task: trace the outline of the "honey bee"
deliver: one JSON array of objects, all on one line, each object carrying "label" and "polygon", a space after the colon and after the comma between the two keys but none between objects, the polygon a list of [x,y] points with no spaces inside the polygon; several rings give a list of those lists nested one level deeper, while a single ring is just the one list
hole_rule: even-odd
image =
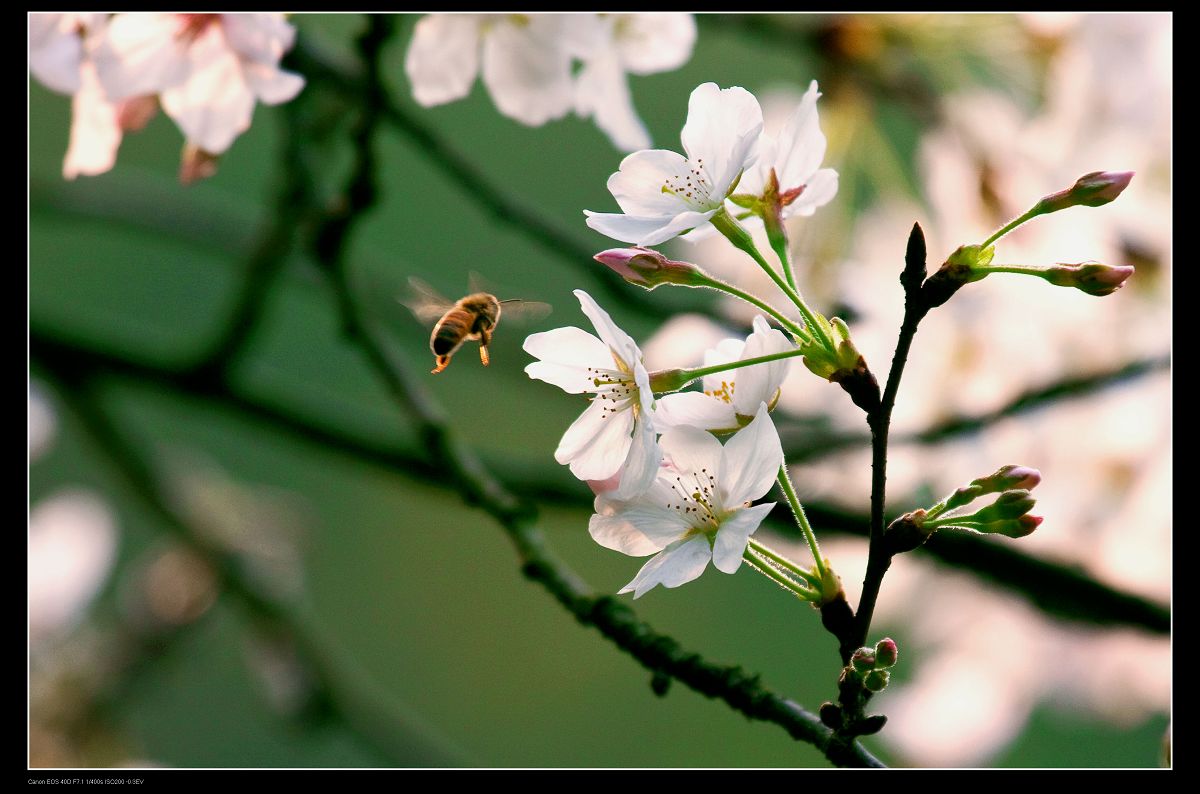
[{"label": "honey bee", "polygon": [[527,321],[536,320],[549,312],[551,307],[546,303],[516,299],[501,300],[489,292],[475,291],[455,302],[445,299],[423,281],[411,276],[409,282],[413,292],[412,298],[405,303],[419,320],[426,323],[436,319],[430,338],[430,348],[435,357],[435,367],[431,372],[436,375],[447,368],[455,352],[467,341],[479,341],[481,363],[487,367],[490,362],[488,348],[504,307],[508,315]]}]

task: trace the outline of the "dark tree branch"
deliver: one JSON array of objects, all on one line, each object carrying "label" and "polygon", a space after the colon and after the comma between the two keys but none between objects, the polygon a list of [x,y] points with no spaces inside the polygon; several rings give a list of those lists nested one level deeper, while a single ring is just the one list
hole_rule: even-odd
[{"label": "dark tree branch", "polygon": [[[58,371],[92,371],[167,391],[176,397],[204,401],[241,417],[252,419],[322,450],[332,451],[441,488],[451,487],[442,471],[416,450],[381,443],[376,436],[361,437],[298,411],[284,401],[253,393],[222,377],[196,377],[186,370],[134,359],[125,354],[103,351],[88,343],[64,339],[34,323],[30,338],[30,354],[35,365]],[[1023,597],[1052,616],[1104,626],[1130,626],[1162,634],[1170,631],[1170,613],[1167,607],[1091,580],[1077,568],[1033,557],[1010,544],[996,543],[974,535],[938,532],[919,550],[938,560],[981,577]],[[484,460],[490,470],[504,469],[503,485],[521,498],[589,510],[592,496],[559,468],[523,467],[506,456],[503,465]],[[870,517],[828,504],[810,501],[805,507],[810,520],[819,531],[867,537]],[[782,505],[768,524],[774,531],[791,536],[796,533],[789,513]]]},{"label": "dark tree branch", "polygon": [[96,441],[96,448],[105,455],[128,491],[151,511],[159,525],[203,559],[220,583],[220,591],[232,597],[251,621],[263,629],[290,636],[313,681],[311,701],[317,705],[315,711],[332,721],[341,723],[372,748],[394,762],[404,765],[461,763],[458,753],[425,735],[384,702],[377,691],[339,679],[338,671],[345,669],[345,661],[338,656],[305,615],[274,597],[246,572],[238,557],[191,527],[172,505],[172,498],[151,465],[100,408],[93,370],[50,360],[48,370],[59,386],[58,395]]},{"label": "dark tree branch", "polygon": [[838,766],[883,766],[860,745],[838,741],[815,715],[763,688],[756,678],[735,667],[714,665],[682,649],[674,639],[656,633],[623,604],[612,597],[596,597],[575,573],[549,553],[535,524],[535,510],[506,489],[485,467],[471,449],[455,436],[443,411],[415,378],[403,358],[388,346],[386,336],[378,334],[357,302],[347,272],[346,245],[351,229],[375,203],[373,138],[379,117],[373,109],[384,106],[386,97],[379,73],[379,53],[391,30],[391,17],[371,16],[368,30],[359,38],[359,50],[366,69],[370,102],[355,130],[356,160],[345,191],[352,214],[331,213],[319,224],[314,238],[316,252],[331,280],[342,314],[343,328],[348,338],[356,343],[398,403],[412,415],[431,462],[461,491],[465,501],[491,514],[506,531],[521,557],[523,574],[542,585],[583,624],[597,627],[601,633],[658,675],[671,675],[707,697],[719,697],[746,716],[779,724],[795,738],[816,745]]}]

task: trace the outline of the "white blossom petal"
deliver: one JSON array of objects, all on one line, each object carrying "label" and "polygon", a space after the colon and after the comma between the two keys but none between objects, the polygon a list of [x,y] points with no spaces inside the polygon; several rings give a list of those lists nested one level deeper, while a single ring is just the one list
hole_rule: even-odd
[{"label": "white blossom petal", "polygon": [[243,62],[243,73],[247,83],[257,99],[267,105],[276,105],[292,100],[305,86],[305,79],[299,75],[279,69],[277,66],[259,63],[247,63]]},{"label": "white blossom petal", "polygon": [[760,403],[753,420],[724,446],[721,472],[725,473],[719,481],[724,505],[729,506],[760,498],[771,488],[784,461],[780,440],[765,405]]},{"label": "white blossom petal", "polygon": [[191,47],[196,67],[187,81],[175,87],[161,92],[160,99],[164,112],[174,120],[189,142],[212,154],[219,154],[228,149],[237,136],[249,128],[256,99],[245,80],[240,62],[232,50],[224,46],[220,37],[206,31]]},{"label": "white blossom petal", "polygon": [[479,70],[479,56],[482,16],[471,14],[430,14],[417,21],[405,59],[405,70],[411,84],[414,99],[423,106],[434,106],[460,99],[468,95]]},{"label": "white blossom petal", "polygon": [[721,523],[712,547],[712,555],[714,566],[723,572],[729,574],[735,573],[742,561],[744,552],[748,544],[748,539],[771,511],[776,503],[771,502],[740,509]]},{"label": "white blossom petal", "polygon": [[[110,101],[116,102],[130,97],[159,93],[180,84],[188,78],[192,67],[187,54],[188,42],[179,35],[184,23],[178,14],[154,13],[122,13],[112,18],[92,49],[91,55]],[[211,34],[206,30],[201,37]]]},{"label": "white blossom petal", "polygon": [[[772,362],[744,367],[727,373],[736,378],[732,404],[738,413],[745,416],[751,416],[762,402],[770,403],[786,377],[792,360],[784,358]],[[754,323],[755,329],[748,339],[739,358],[743,360],[794,350],[793,346],[780,331],[770,328],[761,316],[756,316]]]},{"label": "white blossom petal", "polygon": [[733,405],[718,398],[699,392],[692,391],[669,394],[660,397],[656,405],[655,422],[659,428],[668,428],[682,426],[689,426],[711,430],[736,428],[737,422]]},{"label": "white blossom petal", "polygon": [[81,174],[89,176],[107,172],[113,167],[123,135],[119,121],[117,105],[108,102],[92,64],[85,62],[80,71],[82,85],[72,99],[72,118],[68,148],[63,162],[63,177],[70,180]]},{"label": "white blossom petal", "polygon": [[482,78],[495,105],[504,115],[531,126],[536,126],[565,115],[571,108],[573,99],[570,57],[549,32],[554,21],[535,16],[522,26],[507,22],[496,24],[483,39]]},{"label": "white blossom petal", "polygon": [[643,217],[612,213],[600,213],[584,210],[589,227],[614,239],[643,246],[652,246],[662,243],[683,232],[707,223],[717,210],[702,212],[687,211],[667,220],[661,217]]},{"label": "white blossom petal", "polygon": [[781,190],[785,190],[806,184],[820,166],[826,151],[826,139],[819,126],[817,100],[820,95],[815,79],[810,85],[799,105],[786,122],[778,138],[780,151],[770,162],[774,163]]},{"label": "white blossom petal", "polygon": [[687,173],[690,167],[686,158],[675,152],[659,149],[634,152],[623,159],[617,171],[608,178],[607,187],[625,214],[633,216],[655,216],[664,220],[692,208],[674,194],[662,190],[664,183],[682,173]]},{"label": "white blossom petal", "polygon": [[690,95],[688,116],[681,135],[682,143],[690,161],[701,162],[712,182],[711,195],[723,198],[736,177],[756,160],[758,143],[763,124],[761,109],[755,97],[743,88],[737,86],[722,90],[712,82],[699,85]]},{"label": "white blossom petal", "polygon": [[691,13],[638,13],[619,15],[616,21],[618,31],[615,37],[615,46],[625,69],[633,74],[644,75],[677,69],[686,63],[691,57],[696,38],[696,25]]},{"label": "white blossom petal", "polygon": [[604,547],[632,556],[645,556],[659,551],[688,533],[690,526],[678,512],[658,505],[667,503],[669,496],[669,492],[650,503],[629,505],[619,502],[608,502],[602,497],[597,499],[599,512],[589,520],[589,532],[594,540]]},{"label": "white blossom petal", "polygon": [[695,475],[706,475],[720,483],[724,473],[722,466],[722,447],[719,441],[709,433],[695,427],[683,426],[668,429],[661,437],[660,442],[666,462],[680,475],[667,475],[669,481],[674,481],[675,476],[681,477],[685,494],[690,494],[697,484],[692,481]]},{"label": "white blossom petal", "polygon": [[697,535],[671,544],[645,564],[632,581],[618,592],[623,593],[633,591],[635,600],[659,583],[668,588],[673,588],[697,578],[702,574],[712,556],[708,540],[704,537]]},{"label": "white blossom petal", "polygon": [[629,499],[643,493],[654,483],[660,467],[662,452],[656,440],[655,425],[646,419],[647,414],[644,407],[640,416],[635,420],[631,442],[618,486],[610,495],[616,499]]},{"label": "white blossom petal", "polygon": [[56,14],[34,13],[29,15],[29,67],[32,74],[47,87],[60,93],[73,94],[81,88],[80,66],[83,60],[83,39],[73,28],[72,14]]},{"label": "white blossom petal", "polygon": [[594,335],[577,327],[569,326],[529,335],[523,345],[523,350],[542,361],[584,369],[588,367],[604,367],[612,368],[614,364],[608,346]]},{"label": "white blossom petal", "polygon": [[592,322],[602,342],[608,346],[631,369],[634,362],[640,360],[640,353],[636,344],[632,338],[615,324],[607,312],[599,306],[589,294],[577,289],[572,292],[580,302],[581,310]]},{"label": "white blossom petal", "polygon": [[604,48],[586,62],[576,78],[574,107],[576,114],[584,118],[593,117],[596,124],[609,138],[616,147],[623,151],[645,150],[651,145],[650,136],[635,109],[625,74],[616,52],[610,48]]},{"label": "white blossom petal", "polygon": [[555,452],[556,460],[561,464],[569,464],[572,475],[583,480],[604,480],[616,473],[627,461],[632,443],[631,432],[635,421],[630,410],[619,410],[613,413],[606,400],[595,399],[578,419],[568,428]]},{"label": "white blossom petal", "polygon": [[785,218],[795,215],[804,216],[811,216],[817,208],[826,204],[835,197],[839,186],[838,173],[832,169],[820,169],[812,176],[801,195],[790,205],[784,208],[783,213]]},{"label": "white blossom petal", "polygon": [[276,67],[282,57],[294,44],[295,30],[282,13],[233,13],[221,15],[221,27],[228,43],[244,61]]}]

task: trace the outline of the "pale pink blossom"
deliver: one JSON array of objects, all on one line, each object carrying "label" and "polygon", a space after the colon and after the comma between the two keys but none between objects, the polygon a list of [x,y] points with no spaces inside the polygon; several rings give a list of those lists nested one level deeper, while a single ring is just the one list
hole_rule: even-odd
[{"label": "pale pink blossom", "polygon": [[291,100],[305,84],[302,77],[279,69],[280,57],[292,46],[295,32],[281,14],[184,14],[132,13],[115,15],[91,52],[98,75],[110,102],[157,93],[163,109],[181,129],[189,143],[213,155],[223,153],[241,133],[249,129],[256,101],[273,105]]},{"label": "pale pink blossom", "polygon": [[418,21],[405,58],[405,68],[416,101],[427,108],[465,98],[481,71],[484,84],[496,107],[505,115],[527,125],[536,126],[563,116],[571,109],[573,98],[571,57],[565,44],[572,18],[566,15],[484,14],[430,14]]},{"label": "pale pink blossom", "polygon": [[585,210],[588,226],[612,238],[642,246],[656,245],[697,227],[708,225],[710,219],[720,210],[743,174],[756,161],[762,124],[761,108],[754,96],[740,86],[722,89],[712,82],[699,85],[690,95],[688,115],[680,136],[686,156],[668,150],[641,150],[625,157],[616,173],[609,178],[607,186],[621,208],[622,213],[602,213]]},{"label": "pale pink blossom", "polygon": [[690,426],[667,429],[660,441],[665,460],[652,485],[639,496],[625,501],[602,495],[596,499],[596,513],[589,522],[589,533],[600,545],[633,556],[655,555],[620,592],[633,592],[636,599],[659,583],[670,589],[698,578],[711,560],[718,571],[733,574],[739,567],[750,537],[775,504],[750,505],[769,491],[784,461],[780,442],[764,403],[760,403],[753,420],[724,446],[709,433]]},{"label": "pale pink blossom", "polygon": [[593,395],[590,407],[567,429],[554,455],[560,464],[569,464],[572,474],[599,487],[619,475],[613,496],[628,498],[648,487],[655,477],[660,459],[653,416],[653,396],[639,347],[585,291],[574,290],[584,313],[590,318],[600,338],[574,326],[561,328],[528,336],[523,349],[540,360],[524,368],[531,378],[543,380],[573,394],[586,393]]}]

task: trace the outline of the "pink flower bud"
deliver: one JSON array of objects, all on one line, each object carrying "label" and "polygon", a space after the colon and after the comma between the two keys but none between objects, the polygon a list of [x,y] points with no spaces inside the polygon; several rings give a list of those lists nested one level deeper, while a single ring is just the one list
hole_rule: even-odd
[{"label": "pink flower bud", "polygon": [[1002,482],[1001,490],[1031,490],[1041,482],[1041,475],[1039,470],[1029,467],[1011,464],[1000,468],[994,476]]},{"label": "pink flower bud", "polygon": [[1074,264],[1060,263],[1044,271],[1044,279],[1057,286],[1073,287],[1092,295],[1099,296],[1108,295],[1120,288],[1134,272],[1133,266],[1112,266],[1094,262]]},{"label": "pink flower bud", "polygon": [[1043,517],[1024,515],[1016,519],[995,524],[995,529],[989,528],[992,532],[1012,538],[1020,538],[1030,534],[1044,521]]},{"label": "pink flower bud", "polygon": [[1134,172],[1097,172],[1088,173],[1079,178],[1071,188],[1046,196],[1038,204],[1041,214],[1053,212],[1074,206],[1084,206],[1097,207],[1111,202],[1121,194],[1134,176]]},{"label": "pink flower bud", "polygon": [[973,499],[982,494],[1011,490],[1032,490],[1041,480],[1040,472],[1034,468],[1012,464],[1003,466],[993,474],[973,480],[969,489],[960,489],[960,491],[974,491]]},{"label": "pink flower bud", "polygon": [[593,256],[595,260],[615,271],[630,283],[649,289],[653,289],[662,284],[677,284],[687,286],[701,286],[706,282],[704,275],[698,267],[690,263],[669,260],[657,251],[639,247],[634,248],[610,249]]},{"label": "pink flower bud", "polygon": [[877,643],[875,647],[876,661],[876,668],[888,668],[894,666],[898,659],[898,647],[894,640],[890,638],[885,638]]}]

